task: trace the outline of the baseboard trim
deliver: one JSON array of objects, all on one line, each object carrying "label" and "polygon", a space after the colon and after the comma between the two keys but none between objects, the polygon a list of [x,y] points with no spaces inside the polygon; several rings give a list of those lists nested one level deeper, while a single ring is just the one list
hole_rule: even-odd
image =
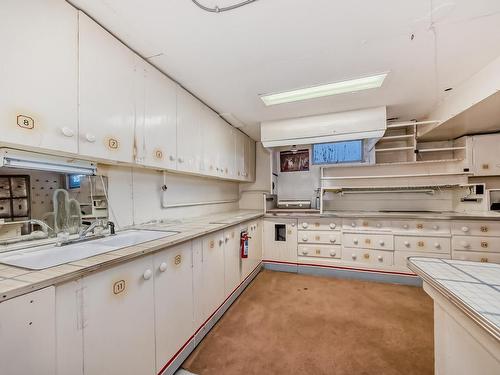
[{"label": "baseboard trim", "polygon": [[311,264],[273,261],[265,260],[263,263],[264,268],[275,271],[296,273],[330,277],[334,277],[346,279],[353,279],[378,282],[397,284],[422,287],[422,279],[416,275],[408,273],[353,268],[341,266],[330,266]]}]

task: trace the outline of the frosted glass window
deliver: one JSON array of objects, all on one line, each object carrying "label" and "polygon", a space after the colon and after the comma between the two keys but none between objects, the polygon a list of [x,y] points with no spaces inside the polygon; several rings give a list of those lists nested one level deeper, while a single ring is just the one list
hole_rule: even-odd
[{"label": "frosted glass window", "polygon": [[333,164],[346,163],[359,162],[363,161],[363,140],[354,140],[352,141],[346,141],[329,143],[313,144],[312,151],[313,156],[312,161],[313,164]]}]

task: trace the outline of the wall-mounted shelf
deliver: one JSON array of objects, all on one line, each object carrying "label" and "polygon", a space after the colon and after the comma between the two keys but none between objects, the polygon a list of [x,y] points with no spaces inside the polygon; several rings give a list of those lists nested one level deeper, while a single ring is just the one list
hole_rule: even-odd
[{"label": "wall-mounted shelf", "polygon": [[375,152],[385,152],[409,150],[414,150],[414,147],[412,146],[404,146],[406,147],[401,147],[385,148],[375,149]]},{"label": "wall-mounted shelf", "polygon": [[440,152],[449,151],[464,150],[467,148],[462,146],[460,147],[447,147],[439,148],[419,149],[415,150],[419,153],[426,152]]}]

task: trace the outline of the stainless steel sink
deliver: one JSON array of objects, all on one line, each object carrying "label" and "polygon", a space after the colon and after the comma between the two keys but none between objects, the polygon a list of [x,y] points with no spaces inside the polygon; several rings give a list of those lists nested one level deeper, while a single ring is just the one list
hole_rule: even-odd
[{"label": "stainless steel sink", "polygon": [[25,268],[33,270],[39,270],[83,259],[127,247],[132,246],[177,234],[179,232],[170,231],[130,230],[119,232],[115,235],[79,243],[75,243],[64,246],[57,246],[53,244],[25,249],[4,253],[0,255],[0,263],[13,266]]}]

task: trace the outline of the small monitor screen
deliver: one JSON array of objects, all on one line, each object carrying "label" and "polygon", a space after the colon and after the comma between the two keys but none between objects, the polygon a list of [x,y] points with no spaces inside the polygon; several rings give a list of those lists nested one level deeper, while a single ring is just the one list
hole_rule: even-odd
[{"label": "small monitor screen", "polygon": [[79,189],[81,186],[81,178],[84,176],[82,175],[73,174],[68,176],[68,189]]},{"label": "small monitor screen", "polygon": [[363,162],[363,140],[353,140],[351,141],[346,141],[327,143],[313,144],[312,151],[313,156],[312,161],[313,164],[335,164],[344,163]]}]

